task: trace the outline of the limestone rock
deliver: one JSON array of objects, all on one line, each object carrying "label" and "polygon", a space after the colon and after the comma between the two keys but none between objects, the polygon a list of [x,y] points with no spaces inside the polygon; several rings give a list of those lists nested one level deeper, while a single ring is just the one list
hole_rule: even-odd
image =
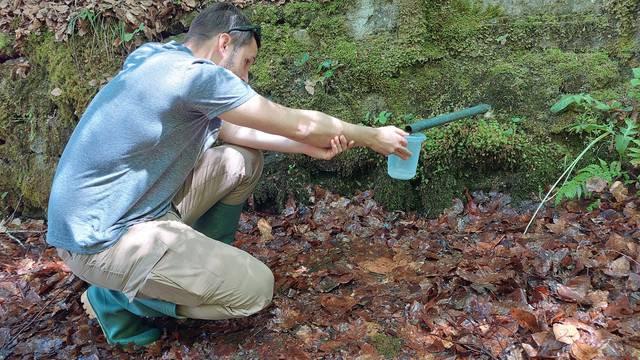
[{"label": "limestone rock", "polygon": [[352,28],[355,39],[362,39],[377,32],[384,31],[391,31],[396,27],[399,10],[397,5],[381,0],[360,0],[357,6],[352,13],[348,15]]}]

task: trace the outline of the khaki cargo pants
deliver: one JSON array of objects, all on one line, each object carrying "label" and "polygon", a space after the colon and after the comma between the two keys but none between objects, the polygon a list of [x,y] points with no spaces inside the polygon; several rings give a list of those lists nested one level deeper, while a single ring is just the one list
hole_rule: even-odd
[{"label": "khaki cargo pants", "polygon": [[272,298],[274,281],[273,274],[267,266],[249,254],[237,248],[207,237],[191,228],[192,224],[213,205],[219,201],[229,205],[242,204],[256,187],[262,172],[263,162],[262,153],[257,150],[231,145],[224,145],[207,149],[173,201],[174,209],[161,218],[132,226],[115,245],[97,254],[87,255],[72,253],[59,249],[58,254],[78,277],[96,286],[121,291],[132,301],[134,297],[159,299],[177,304],[177,314],[189,318],[216,320],[247,316],[257,312],[269,305]]}]

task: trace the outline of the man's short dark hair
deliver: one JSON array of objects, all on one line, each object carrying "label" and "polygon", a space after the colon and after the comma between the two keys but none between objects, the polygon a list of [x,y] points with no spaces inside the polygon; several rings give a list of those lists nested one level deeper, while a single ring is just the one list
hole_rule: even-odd
[{"label": "man's short dark hair", "polygon": [[[211,39],[221,33],[229,32],[229,29],[247,26],[251,25],[249,18],[239,9],[233,5],[228,3],[217,3],[202,10],[193,21],[189,29],[187,36],[187,41],[191,41],[197,44],[201,44]],[[238,46],[243,46],[248,44],[255,35],[250,31],[234,31],[229,34],[232,38],[232,42]]]}]

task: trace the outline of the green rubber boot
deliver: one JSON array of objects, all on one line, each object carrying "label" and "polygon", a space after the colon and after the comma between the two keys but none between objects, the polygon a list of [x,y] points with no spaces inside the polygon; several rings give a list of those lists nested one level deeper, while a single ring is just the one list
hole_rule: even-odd
[{"label": "green rubber boot", "polygon": [[176,304],[154,299],[135,299],[131,304],[123,293],[116,291],[102,288],[92,285],[81,295],[81,301],[89,317],[97,319],[100,326],[109,344],[120,344],[125,345],[131,343],[142,346],[147,345],[159,339],[161,334],[160,329],[147,325],[141,317],[153,317],[168,316],[176,318],[180,318],[176,313]]},{"label": "green rubber boot", "polygon": [[211,238],[225,243],[230,244],[235,240],[235,234],[237,230],[241,213],[244,204],[234,205],[229,205],[218,202],[204,214],[194,223],[193,228]]}]

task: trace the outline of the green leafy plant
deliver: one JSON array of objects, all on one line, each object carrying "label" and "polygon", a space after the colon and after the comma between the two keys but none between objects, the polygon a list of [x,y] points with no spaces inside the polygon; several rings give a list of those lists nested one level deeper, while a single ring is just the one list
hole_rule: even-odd
[{"label": "green leafy plant", "polygon": [[635,146],[631,148],[629,148],[629,151],[630,163],[635,166],[640,166],[640,140],[636,139],[632,140],[632,142]]},{"label": "green leafy plant", "polygon": [[78,20],[88,20],[92,28],[95,32],[96,26],[96,22],[98,18],[98,14],[93,11],[94,10],[88,9],[82,9],[82,10],[70,18],[67,28],[67,33],[73,33],[75,29]]},{"label": "green leafy plant", "polygon": [[339,68],[339,63],[330,59],[327,59],[318,65],[317,70],[318,72],[322,73],[322,75],[323,81],[328,79],[332,77],[335,73],[335,69]]},{"label": "green leafy plant", "polygon": [[304,53],[300,58],[295,60],[294,63],[294,65],[299,67],[304,65],[309,61],[310,57],[309,53]]},{"label": "green leafy plant", "polygon": [[623,175],[620,161],[614,161],[609,164],[605,161],[600,159],[598,164],[591,164],[584,168],[579,170],[576,176],[572,179],[564,183],[563,186],[558,189],[555,199],[555,204],[558,205],[564,200],[579,198],[584,196],[588,196],[591,192],[588,185],[590,180],[596,178],[604,180],[609,184],[613,182],[613,180]]},{"label": "green leafy plant", "polygon": [[610,104],[594,99],[591,95],[587,94],[578,94],[574,95],[568,95],[564,97],[550,108],[553,113],[558,113],[563,111],[567,109],[571,106],[575,106],[579,108],[593,108],[597,110],[604,111],[610,111],[614,109],[620,109],[622,105],[619,101],[614,101]]},{"label": "green leafy plant", "polygon": [[407,115],[403,115],[399,117],[393,117],[393,113],[388,111],[380,111],[377,115],[373,114],[370,111],[365,115],[364,124],[372,126],[400,125],[401,123],[403,124],[410,123],[414,115],[408,115],[412,117],[407,119]]},{"label": "green leafy plant", "polygon": [[418,119],[416,115],[409,113],[411,114],[404,114],[400,116],[400,119],[401,123],[406,125],[411,124],[417,121]]},{"label": "green leafy plant", "polygon": [[[335,61],[330,59],[326,59],[319,64],[316,68],[316,74],[311,78],[306,80],[304,84],[305,86],[305,90],[311,95],[315,95],[315,86],[318,84],[326,85],[331,78],[335,75],[336,70],[343,65]],[[302,60],[304,60],[305,56],[304,55]],[[308,61],[308,57],[306,60]]]},{"label": "green leafy plant", "polygon": [[526,117],[516,116],[512,116],[510,120],[513,124],[519,124],[525,121],[526,119]]},{"label": "green leafy plant", "polygon": [[631,142],[637,141],[635,138],[638,133],[636,121],[629,118],[624,120],[626,127],[621,127],[619,132],[615,136],[615,148],[621,158],[623,158],[627,155],[627,151]]},{"label": "green leafy plant", "polygon": [[[637,109],[640,98],[640,68],[635,68],[625,103],[616,100],[608,102],[599,101],[588,94],[566,95],[551,107],[551,112],[558,113],[572,108],[582,112],[577,115],[574,123],[569,127],[569,131],[576,134],[586,135],[590,140],[586,147],[566,168],[542,200],[524,231],[525,235],[543,205],[554,196],[556,205],[565,200],[586,197],[590,196],[589,182],[595,178],[605,181],[609,184],[619,178],[629,179],[627,168],[640,166],[640,138],[638,138]],[[615,149],[618,160],[609,163],[599,158],[599,163],[591,164],[579,170],[575,176],[571,178],[573,171],[582,158],[596,145],[607,140],[610,145],[605,149]],[[595,201],[588,207],[592,208],[599,202]],[[637,178],[631,182],[638,182]]]},{"label": "green leafy plant", "polygon": [[597,200],[588,205],[586,209],[588,210],[586,211],[592,211],[600,207],[601,203],[601,201],[602,200],[598,199]]},{"label": "green leafy plant", "polygon": [[378,125],[382,125],[382,126],[386,125],[389,121],[392,115],[392,113],[387,111],[383,111],[378,114],[378,116],[374,119],[374,123]]},{"label": "green leafy plant", "polygon": [[145,27],[144,23],[139,24],[139,26],[132,32],[127,32],[125,28],[125,25],[122,21],[119,26],[119,35],[120,33],[119,39],[121,44],[125,44],[133,40],[134,37],[139,33],[143,31]]}]

